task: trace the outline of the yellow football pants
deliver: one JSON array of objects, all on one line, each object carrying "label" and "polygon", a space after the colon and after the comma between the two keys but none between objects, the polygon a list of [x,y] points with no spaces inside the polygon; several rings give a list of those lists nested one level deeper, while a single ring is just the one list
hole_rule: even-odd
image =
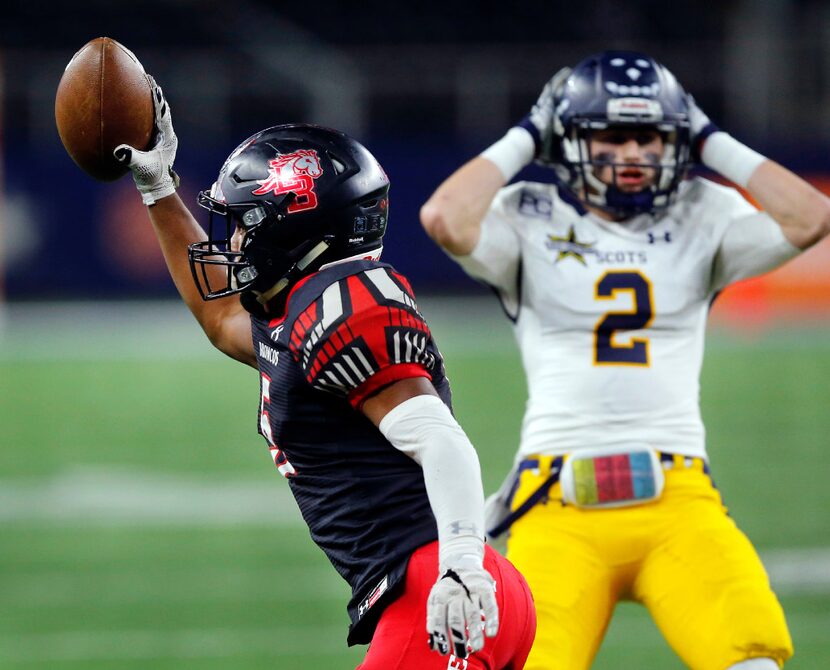
[{"label": "yellow football pants", "polygon": [[[673,467],[665,472],[665,490],[658,501],[630,507],[596,510],[586,510],[562,504],[559,483],[551,489],[548,503],[537,505],[511,527],[507,556],[525,576],[534,595],[538,619],[537,636],[525,670],[588,670],[597,652],[617,601],[630,600],[645,604],[662,634],[684,663],[693,670],[724,670],[744,659],[769,656],[781,665],[794,653],[783,611],[769,585],[768,577],[751,543],[730,518],[699,458],[689,466],[677,455]],[[541,457],[539,470],[524,470],[513,504],[514,509],[547,479],[551,458]]]}]

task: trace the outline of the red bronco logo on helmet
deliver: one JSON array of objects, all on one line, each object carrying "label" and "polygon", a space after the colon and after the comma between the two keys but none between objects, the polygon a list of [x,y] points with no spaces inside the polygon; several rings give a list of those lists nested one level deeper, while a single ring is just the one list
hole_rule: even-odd
[{"label": "red bronco logo on helmet", "polygon": [[316,208],[318,203],[314,188],[314,180],[322,175],[323,171],[316,150],[298,150],[290,153],[281,155],[269,162],[269,175],[266,179],[256,181],[262,185],[251,193],[255,195],[264,195],[270,193],[277,195],[293,192],[296,197],[287,209],[287,213],[294,213],[305,210]]}]

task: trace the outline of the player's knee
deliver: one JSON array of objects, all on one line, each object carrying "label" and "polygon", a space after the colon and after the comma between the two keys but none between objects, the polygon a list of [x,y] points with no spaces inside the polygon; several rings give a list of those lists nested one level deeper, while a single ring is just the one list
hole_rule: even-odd
[{"label": "player's knee", "polygon": [[727,600],[731,605],[725,613],[725,617],[733,631],[732,642],[736,648],[750,651],[752,656],[773,658],[777,660],[786,660],[792,653],[792,642],[782,607],[772,591],[767,587],[761,587],[757,582],[748,585],[744,588],[733,588]]},{"label": "player's knee", "polygon": [[724,608],[721,613],[722,626],[719,635],[722,645],[719,652],[713,652],[714,656],[710,656],[711,666],[728,670],[778,670],[793,654],[792,641],[782,609],[777,599],[768,586],[755,581],[751,584],[740,582],[732,586],[724,596]]}]

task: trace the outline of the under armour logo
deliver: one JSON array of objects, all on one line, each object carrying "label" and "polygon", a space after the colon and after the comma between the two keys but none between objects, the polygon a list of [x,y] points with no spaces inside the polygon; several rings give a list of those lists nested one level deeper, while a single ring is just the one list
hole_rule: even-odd
[{"label": "under armour logo", "polygon": [[474,523],[463,523],[459,521],[455,521],[450,524],[450,530],[453,535],[470,534],[476,535],[479,534],[478,530]]},{"label": "under armour logo", "polygon": [[663,233],[662,237],[655,236],[655,234],[651,232],[648,233],[648,238],[649,244],[654,244],[659,241],[664,241],[667,243],[672,243],[671,232],[667,231]]}]

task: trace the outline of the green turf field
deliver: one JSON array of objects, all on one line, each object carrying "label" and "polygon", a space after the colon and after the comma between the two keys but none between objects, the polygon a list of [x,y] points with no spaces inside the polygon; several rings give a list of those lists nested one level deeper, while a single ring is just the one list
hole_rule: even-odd
[{"label": "green turf field", "polygon": [[[363,650],[345,648],[347,590],[309,538],[255,428],[258,393],[256,373],[213,353],[178,308],[144,306],[124,312],[117,326],[90,311],[60,308],[44,316],[42,309],[12,311],[0,349],[0,669],[294,669],[355,667]],[[710,340],[705,363],[702,397],[715,476],[736,519],[761,551],[787,611],[798,653],[787,669],[816,670],[830,668],[830,434],[828,395],[830,335],[813,329],[742,342],[716,333]],[[457,415],[480,450],[487,491],[495,488],[513,458],[525,386],[505,326],[465,314],[466,305],[432,307],[426,299],[423,306],[439,338],[454,387]],[[641,609],[626,604],[620,608],[595,666],[602,670],[682,669]],[[471,339],[469,331],[489,334]]]}]

